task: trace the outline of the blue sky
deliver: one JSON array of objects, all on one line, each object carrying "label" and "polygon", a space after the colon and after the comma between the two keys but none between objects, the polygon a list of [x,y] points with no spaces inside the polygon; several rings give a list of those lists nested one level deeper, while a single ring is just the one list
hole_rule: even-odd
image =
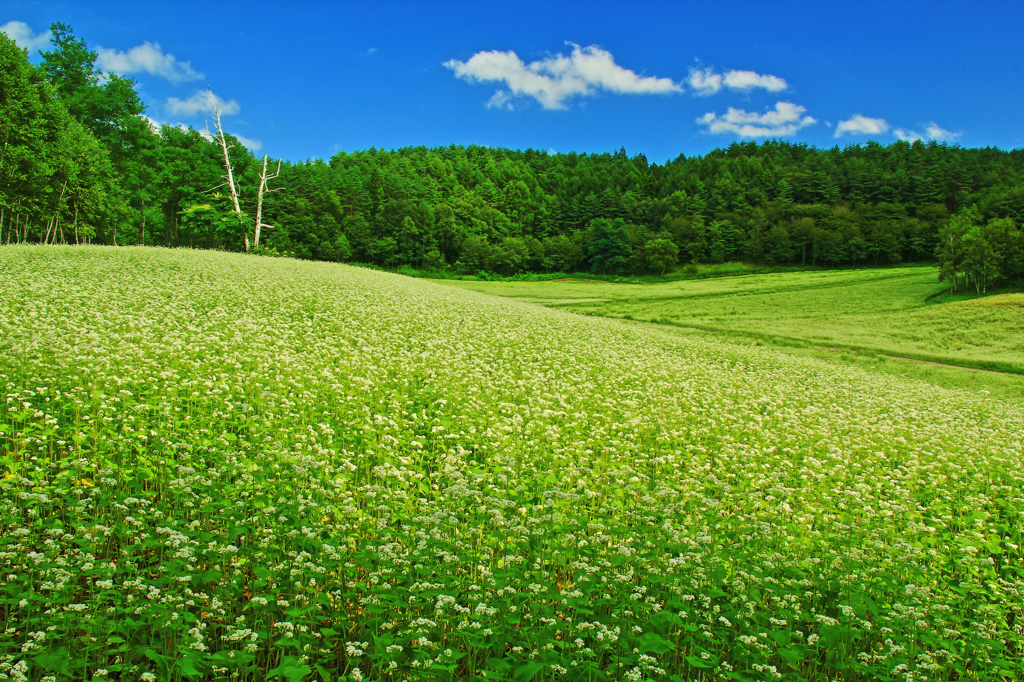
[{"label": "blue sky", "polygon": [[103,2],[0,2],[0,24],[25,45],[40,44],[51,21],[63,21],[100,53],[103,66],[135,78],[153,120],[203,128],[210,117],[202,94],[210,87],[223,106],[225,128],[262,153],[294,160],[330,156],[340,150],[470,144],[561,151],[643,153],[653,162],[701,154],[734,141],[774,137],[826,147],[875,139],[886,144],[900,137],[933,138],[967,146],[1024,147],[1024,48],[1018,32],[1024,24],[1024,2],[585,2],[490,3],[474,2]]}]

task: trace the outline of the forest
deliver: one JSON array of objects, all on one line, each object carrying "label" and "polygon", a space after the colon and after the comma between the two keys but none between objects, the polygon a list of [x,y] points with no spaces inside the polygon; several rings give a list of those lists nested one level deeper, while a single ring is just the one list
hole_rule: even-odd
[{"label": "forest", "polygon": [[[227,134],[228,157],[239,197],[237,208],[226,184],[225,154],[217,135],[181,126],[154,126],[132,80],[96,69],[96,53],[65,24],[54,23],[51,49],[40,53],[37,66],[7,36],[0,34],[0,143],[0,243],[94,243],[256,251],[304,258],[467,274],[545,272],[660,275],[682,264],[745,261],[770,265],[855,266],[934,261],[953,290],[968,286],[980,292],[1024,276],[1024,150],[974,149],[933,142],[866,143],[823,149],[786,141],[736,142],[703,155],[659,163],[626,152],[557,154],[476,146],[420,147],[339,152],[328,160],[289,161],[258,157]],[[257,222],[257,197],[266,160],[278,174],[268,182]]]}]

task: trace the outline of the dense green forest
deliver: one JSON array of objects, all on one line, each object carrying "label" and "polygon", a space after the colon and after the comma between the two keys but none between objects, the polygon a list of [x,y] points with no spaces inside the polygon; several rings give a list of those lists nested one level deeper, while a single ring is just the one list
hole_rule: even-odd
[{"label": "dense green forest", "polygon": [[[554,154],[473,146],[340,152],[329,160],[283,161],[263,203],[261,250],[314,259],[475,273],[576,272],[659,274],[679,264],[743,260],[774,265],[865,265],[938,260],[942,279],[980,290],[1024,276],[1024,150],[970,149],[930,142],[855,145],[825,149],[770,139],[764,143],[737,142],[699,157],[679,157],[660,166],[639,154]],[[255,227],[256,199],[263,163],[228,134],[230,162],[242,201],[237,212],[226,188],[224,155],[217,138],[205,131],[166,125],[157,130],[142,115],[145,109],[132,80],[96,70],[94,52],[64,24],[53,24],[53,48],[40,54],[38,67],[8,38],[0,33],[0,145],[0,241],[129,244],[244,250]]]}]

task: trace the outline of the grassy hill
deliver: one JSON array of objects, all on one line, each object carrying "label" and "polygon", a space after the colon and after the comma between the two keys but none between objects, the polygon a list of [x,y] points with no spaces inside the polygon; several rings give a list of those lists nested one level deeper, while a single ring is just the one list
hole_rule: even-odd
[{"label": "grassy hill", "polygon": [[948,289],[937,280],[934,266],[901,268],[777,273],[652,285],[575,281],[523,283],[517,282],[445,282],[452,285],[588,314],[642,320],[701,330],[793,340],[958,365],[1024,373],[1024,294],[1011,294],[993,297],[943,296]]},{"label": "grassy hill", "polygon": [[576,314],[388,274],[331,264],[154,248],[5,247],[0,250],[0,375],[8,407],[0,421],[0,672],[33,678],[281,679],[794,679],[1000,679],[1024,676],[1020,653],[1024,410],[1000,400],[778,352]]}]

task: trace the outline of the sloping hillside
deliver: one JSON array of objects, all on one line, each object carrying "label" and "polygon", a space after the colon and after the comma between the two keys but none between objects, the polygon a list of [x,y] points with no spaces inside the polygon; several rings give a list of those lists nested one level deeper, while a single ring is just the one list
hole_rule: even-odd
[{"label": "sloping hillside", "polygon": [[8,406],[0,425],[0,563],[1,673],[79,678],[95,676],[274,679],[536,678],[585,680],[659,678],[885,679],[897,670],[934,679],[1020,677],[1021,560],[1024,411],[999,401],[749,347],[688,338],[391,275],[333,264],[154,248],[0,248],[0,373]]}]

